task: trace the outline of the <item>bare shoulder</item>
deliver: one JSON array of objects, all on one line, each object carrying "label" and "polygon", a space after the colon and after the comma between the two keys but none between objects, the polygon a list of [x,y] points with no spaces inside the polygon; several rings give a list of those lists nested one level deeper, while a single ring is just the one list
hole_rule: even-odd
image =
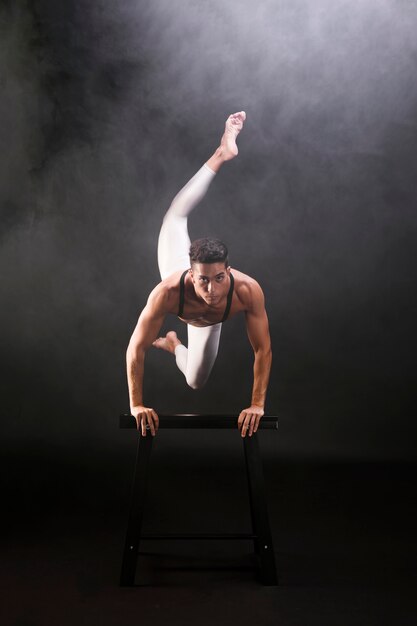
[{"label": "bare shoulder", "polygon": [[156,285],[149,295],[147,306],[155,310],[166,312],[171,312],[178,307],[179,293],[179,283],[182,272],[176,272],[169,276]]},{"label": "bare shoulder", "polygon": [[259,307],[264,307],[264,296],[263,291],[259,283],[254,278],[235,269],[231,269],[235,280],[235,291],[245,310],[252,310]]}]

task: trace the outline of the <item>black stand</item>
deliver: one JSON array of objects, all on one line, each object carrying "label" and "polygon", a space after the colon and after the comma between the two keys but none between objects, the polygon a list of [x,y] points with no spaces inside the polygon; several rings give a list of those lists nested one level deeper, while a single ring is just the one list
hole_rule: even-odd
[{"label": "black stand", "polygon": [[[133,586],[135,577],[140,539],[188,539],[212,539],[219,540],[252,539],[258,562],[261,582],[265,585],[277,585],[277,579],[271,532],[269,522],[260,448],[257,433],[242,438],[245,456],[252,524],[252,534],[238,534],[233,533],[225,534],[142,534],[141,530],[150,457],[152,449],[153,438],[148,430],[147,437],[139,436],[133,483],[131,506],[123,558],[120,582],[120,586]],[[230,428],[237,429],[237,416],[201,415],[177,414],[177,415],[159,415],[159,429],[170,428]],[[277,417],[265,416],[261,419],[258,429],[278,429]],[[120,428],[129,428],[136,429],[135,417],[123,414],[120,418]]]}]

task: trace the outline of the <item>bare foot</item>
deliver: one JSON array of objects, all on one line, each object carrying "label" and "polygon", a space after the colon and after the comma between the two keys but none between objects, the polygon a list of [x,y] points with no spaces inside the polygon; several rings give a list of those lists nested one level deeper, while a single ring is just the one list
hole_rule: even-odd
[{"label": "bare foot", "polygon": [[226,161],[235,157],[238,153],[238,148],[236,142],[237,136],[243,127],[243,124],[246,118],[246,114],[244,111],[240,111],[229,116],[225,124],[225,131],[221,140],[222,157]]},{"label": "bare foot", "polygon": [[160,337],[154,341],[152,345],[157,348],[162,349],[171,353],[174,354],[176,346],[181,344],[180,340],[179,340],[175,331],[169,331],[166,335],[166,337]]}]

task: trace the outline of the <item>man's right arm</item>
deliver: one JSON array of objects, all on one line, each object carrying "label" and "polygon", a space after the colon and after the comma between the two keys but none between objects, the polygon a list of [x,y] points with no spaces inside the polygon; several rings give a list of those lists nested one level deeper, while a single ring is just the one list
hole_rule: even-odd
[{"label": "man's right arm", "polygon": [[157,337],[165,316],[168,311],[168,291],[160,284],[151,292],[146,305],[141,314],[128,346],[126,356],[127,374],[131,414],[135,417],[138,428],[141,428],[142,435],[146,437],[146,424],[150,427],[151,434],[155,435],[159,425],[158,414],[151,408],[145,407],[143,401],[143,385],[145,351],[150,347]]}]

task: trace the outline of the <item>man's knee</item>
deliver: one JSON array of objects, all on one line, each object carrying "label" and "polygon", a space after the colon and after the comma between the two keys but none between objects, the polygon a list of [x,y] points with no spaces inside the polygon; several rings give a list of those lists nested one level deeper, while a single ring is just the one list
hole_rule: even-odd
[{"label": "man's knee", "polygon": [[197,390],[203,388],[207,381],[207,378],[199,378],[194,376],[194,377],[187,376],[186,379],[188,386],[194,390]]}]

